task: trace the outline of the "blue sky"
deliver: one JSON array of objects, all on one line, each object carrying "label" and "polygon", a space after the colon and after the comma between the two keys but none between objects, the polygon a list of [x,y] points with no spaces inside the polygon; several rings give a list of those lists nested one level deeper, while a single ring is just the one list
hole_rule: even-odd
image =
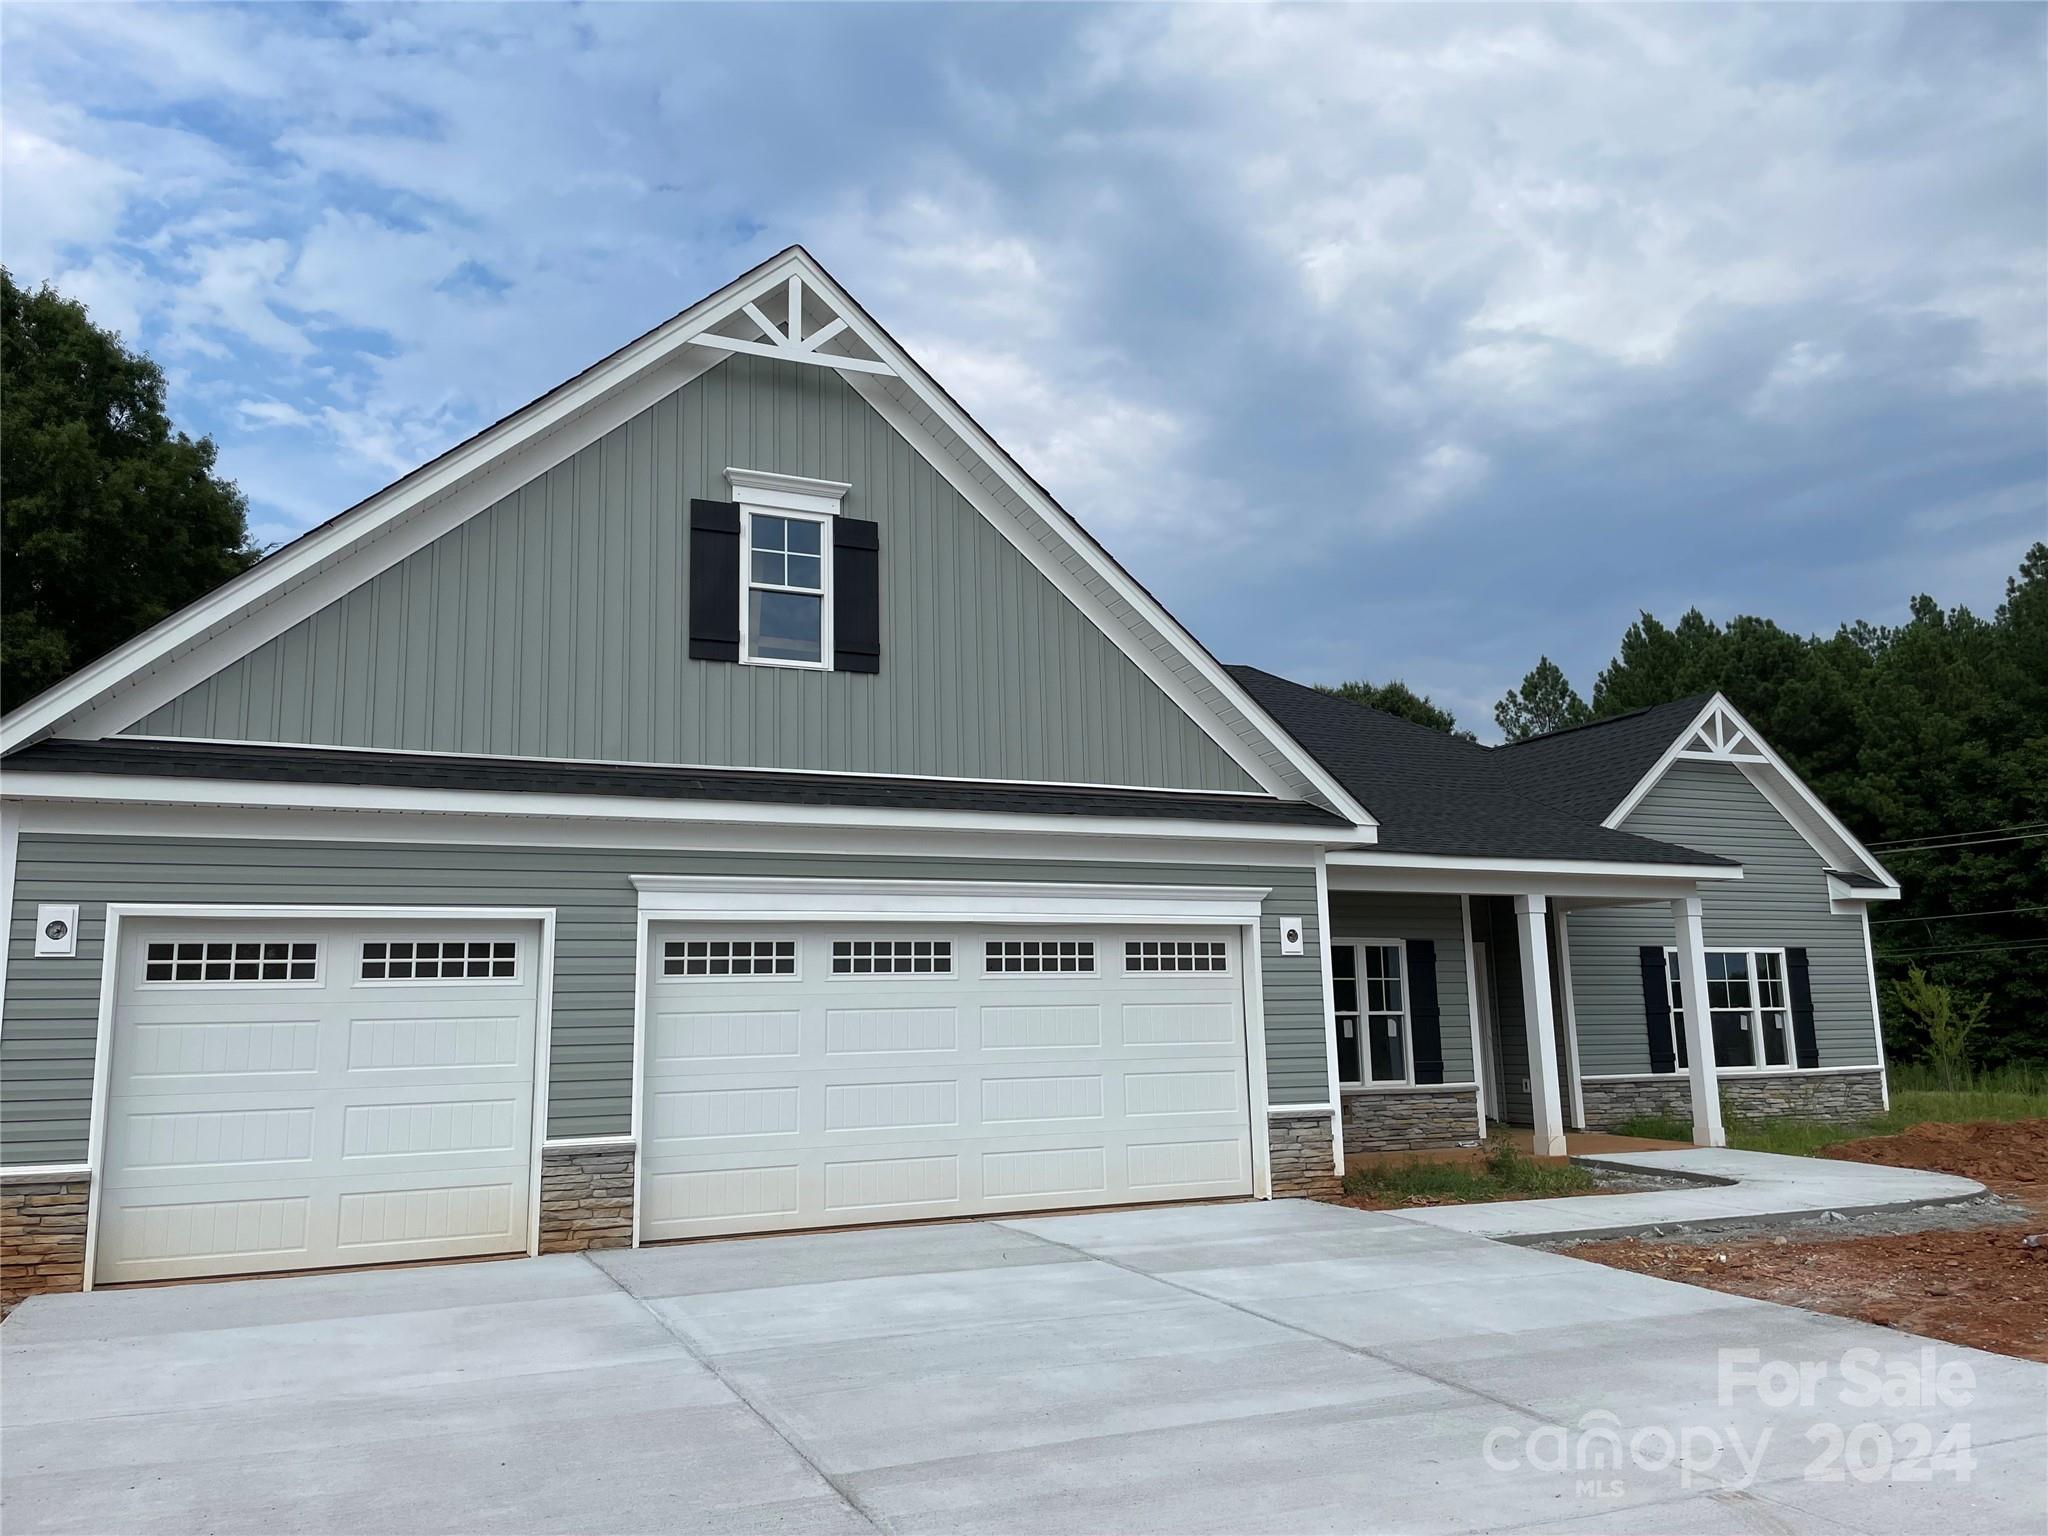
[{"label": "blue sky", "polygon": [[2048,535],[2048,38],[2042,6],[1576,9],[908,7],[127,8],[12,4],[1,13],[0,255],[22,280],[51,279],[165,364],[179,423],[214,436],[266,542],[290,537],[529,399],[787,243],[802,241],[1218,654],[1311,680],[1401,677],[1490,730],[1490,703],[1546,651],[1586,690],[1635,612],[1761,613],[1802,630],[1900,618],[1913,591],[1989,608],[2028,541]]}]

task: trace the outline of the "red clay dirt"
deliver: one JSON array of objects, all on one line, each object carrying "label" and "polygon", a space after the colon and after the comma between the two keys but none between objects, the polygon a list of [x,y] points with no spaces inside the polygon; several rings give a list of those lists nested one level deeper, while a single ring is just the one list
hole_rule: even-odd
[{"label": "red clay dirt", "polygon": [[2027,1224],[1829,1239],[1764,1237],[1702,1245],[1627,1239],[1574,1246],[1573,1256],[1726,1292],[1847,1316],[1962,1345],[2048,1362],[2048,1120],[1914,1126],[1901,1134],[1836,1145],[1822,1155],[1846,1160],[1927,1169],[1973,1178],[2031,1212]]}]

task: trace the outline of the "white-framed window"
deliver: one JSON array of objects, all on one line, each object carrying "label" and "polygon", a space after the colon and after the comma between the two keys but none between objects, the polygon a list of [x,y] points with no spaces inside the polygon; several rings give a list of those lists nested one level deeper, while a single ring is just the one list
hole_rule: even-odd
[{"label": "white-framed window", "polygon": [[152,941],[145,946],[143,980],[148,985],[270,984],[285,983],[318,984],[320,977],[320,945],[316,940],[232,939],[189,941]]},{"label": "white-framed window", "polygon": [[831,946],[831,972],[836,976],[952,975],[954,967],[952,940],[931,938],[886,939],[834,939]]},{"label": "white-framed window", "polygon": [[360,977],[364,982],[479,981],[516,981],[518,977],[518,945],[516,940],[474,939],[470,940],[391,940],[363,941],[360,953]]},{"label": "white-framed window", "polygon": [[745,565],[742,622],[742,660],[747,663],[825,669],[831,667],[832,647],[830,590],[831,570],[829,518],[785,510],[769,511],[742,504],[742,546]]},{"label": "white-framed window", "polygon": [[990,939],[985,943],[984,968],[986,974],[1020,974],[1061,975],[1094,974],[1096,967],[1095,945],[1091,940],[1049,939]]},{"label": "white-framed window", "polygon": [[[1708,949],[1704,952],[1709,1015],[1718,1070],[1781,1070],[1795,1065],[1784,950]],[[1682,983],[1676,949],[1666,948],[1674,1058],[1680,1071],[1689,1066],[1684,1023]]]},{"label": "white-framed window", "polygon": [[1330,953],[1336,1007],[1338,1075],[1340,1088],[1412,1082],[1411,1028],[1404,947],[1398,939],[1337,940]]},{"label": "white-framed window", "polygon": [[709,938],[664,941],[661,972],[665,978],[698,979],[723,979],[735,977],[768,976],[791,978],[797,976],[797,944],[793,938]]},{"label": "white-framed window", "polygon": [[1147,939],[1126,941],[1124,956],[1125,973],[1228,973],[1227,943],[1221,940]]}]

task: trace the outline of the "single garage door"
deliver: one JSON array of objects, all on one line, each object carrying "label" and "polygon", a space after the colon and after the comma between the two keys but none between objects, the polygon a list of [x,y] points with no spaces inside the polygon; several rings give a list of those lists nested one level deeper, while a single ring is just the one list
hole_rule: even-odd
[{"label": "single garage door", "polygon": [[652,928],[648,987],[641,1234],[650,1239],[1252,1193],[1241,955],[1235,930],[807,926],[756,929],[704,924]]},{"label": "single garage door", "polygon": [[517,1252],[528,1248],[539,928],[534,923],[428,922],[129,921],[122,926],[94,1270],[99,1283]]}]

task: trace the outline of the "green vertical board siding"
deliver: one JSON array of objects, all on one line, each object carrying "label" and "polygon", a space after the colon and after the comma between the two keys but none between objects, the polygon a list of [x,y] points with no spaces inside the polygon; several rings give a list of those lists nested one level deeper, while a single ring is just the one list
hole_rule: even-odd
[{"label": "green vertical board siding", "polygon": [[[1623,823],[1628,831],[1739,860],[1744,869],[1741,881],[1702,883],[1701,898],[1707,948],[1807,948],[1822,1067],[1877,1064],[1878,1050],[1862,924],[1859,916],[1830,914],[1825,861],[1733,764],[1677,762]],[[1648,1073],[1650,1066],[1639,963],[1640,945],[1670,945],[1674,927],[1668,902],[1646,906],[1592,909],[1571,913],[1568,923],[1581,1068],[1587,1075]]]},{"label": "green vertical board siding", "polygon": [[[80,1161],[85,1156],[106,902],[549,907],[558,912],[548,1134],[557,1137],[623,1134],[629,1130],[636,899],[631,873],[1003,879],[1266,887],[1262,956],[1269,1083],[1274,1102],[1321,1102],[1325,1094],[1322,1002],[1311,869],[1035,860],[962,860],[333,842],[301,843],[30,834],[20,837],[0,1068],[0,1160],[9,1164]],[[56,900],[82,903],[76,958],[33,958],[35,904]],[[1308,923],[1303,957],[1279,954],[1279,924],[1290,915]]]},{"label": "green vertical board siding", "polygon": [[1462,906],[1456,895],[1345,892],[1332,890],[1330,898],[1333,939],[1431,940],[1435,943],[1444,1083],[1473,1082],[1471,1002],[1468,992]]},{"label": "green vertical board siding", "polygon": [[[1259,788],[1241,767],[836,375],[822,369],[736,356],[136,724],[138,734],[523,756],[1237,790]],[[842,514],[880,525],[883,667],[873,676],[692,661],[687,656],[687,507],[692,498],[730,499],[728,466],[850,482]]]}]

